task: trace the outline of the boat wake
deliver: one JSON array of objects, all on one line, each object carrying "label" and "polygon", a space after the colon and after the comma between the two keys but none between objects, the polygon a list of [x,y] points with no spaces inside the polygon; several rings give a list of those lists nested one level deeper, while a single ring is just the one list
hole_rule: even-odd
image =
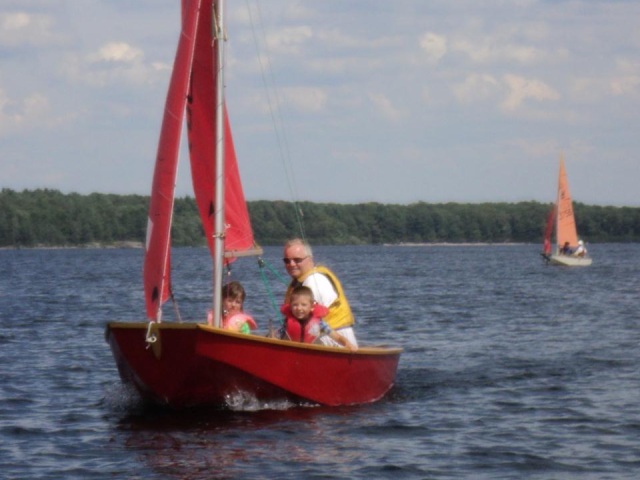
[{"label": "boat wake", "polygon": [[128,383],[115,383],[110,385],[105,390],[103,400],[104,404],[116,411],[134,411],[144,407],[145,403],[133,386]]},{"label": "boat wake", "polygon": [[279,400],[274,399],[267,401],[257,399],[254,395],[249,392],[241,391],[237,391],[226,395],[225,400],[226,406],[233,411],[241,411],[252,412],[264,410],[285,410],[300,406],[300,405],[285,399]]}]

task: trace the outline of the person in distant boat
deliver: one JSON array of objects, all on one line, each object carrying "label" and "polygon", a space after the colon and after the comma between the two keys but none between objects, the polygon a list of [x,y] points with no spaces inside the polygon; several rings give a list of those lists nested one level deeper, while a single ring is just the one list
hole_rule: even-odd
[{"label": "person in distant boat", "polygon": [[583,240],[579,240],[578,245],[578,246],[573,254],[574,255],[579,257],[583,257],[586,255],[587,251],[585,246]]},{"label": "person in distant boat", "polygon": [[310,288],[317,303],[328,308],[329,312],[324,321],[332,328],[348,339],[351,344],[358,346],[354,330],[355,319],[341,284],[335,274],[325,266],[314,265],[312,248],[308,243],[301,239],[297,238],[285,242],[283,260],[287,271],[292,280],[285,294],[285,303],[289,303],[291,293],[295,287],[303,285]]},{"label": "person in distant boat", "polygon": [[560,250],[560,254],[565,255],[570,255],[572,254],[572,250],[568,241],[566,241]]},{"label": "person in distant boat", "polygon": [[[231,281],[222,287],[222,305],[223,309],[222,316],[222,328],[242,333],[248,334],[258,327],[254,319],[243,311],[246,294],[243,286],[238,281]],[[213,326],[213,312],[209,310],[208,317],[208,324]]]},{"label": "person in distant boat", "polygon": [[331,328],[322,318],[329,313],[329,309],[315,302],[312,290],[305,286],[297,286],[290,292],[289,301],[281,307],[281,312],[286,316],[282,337],[294,341],[305,343],[320,343],[330,346],[343,346],[351,351],[355,351],[359,348],[351,342],[347,338]]}]

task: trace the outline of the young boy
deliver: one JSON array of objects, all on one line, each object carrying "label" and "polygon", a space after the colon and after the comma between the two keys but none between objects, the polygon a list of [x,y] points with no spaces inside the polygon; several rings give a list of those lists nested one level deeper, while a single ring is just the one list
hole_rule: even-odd
[{"label": "young boy", "polygon": [[282,306],[281,311],[286,317],[284,329],[286,335],[290,340],[308,343],[316,343],[320,342],[326,345],[336,346],[340,345],[347,348],[351,351],[356,351],[357,347],[346,338],[339,333],[331,329],[322,319],[328,312],[327,308],[314,302],[313,292],[310,288],[303,286],[298,286],[291,291],[290,299],[290,303]]}]

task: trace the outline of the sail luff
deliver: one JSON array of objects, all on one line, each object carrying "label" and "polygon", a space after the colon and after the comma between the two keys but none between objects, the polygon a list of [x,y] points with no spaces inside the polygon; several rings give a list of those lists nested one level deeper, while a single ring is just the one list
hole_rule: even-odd
[{"label": "sail luff", "polygon": [[158,145],[148,217],[143,276],[147,317],[152,320],[161,321],[162,312],[161,306],[169,298],[170,284],[170,235],[173,212],[174,196],[181,135],[187,96],[190,72],[195,48],[195,35],[197,27],[200,0],[182,0],[182,26],[166,99],[163,120]]},{"label": "sail luff", "polygon": [[568,181],[563,156],[560,160],[559,176],[558,181],[556,223],[556,241],[558,248],[562,247],[567,241],[573,249],[577,246],[578,241],[574,215],[572,200],[569,189]]}]

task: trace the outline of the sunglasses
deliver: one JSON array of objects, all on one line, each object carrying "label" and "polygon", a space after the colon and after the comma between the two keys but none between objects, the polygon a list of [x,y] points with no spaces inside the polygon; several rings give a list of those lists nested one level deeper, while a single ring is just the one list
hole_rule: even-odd
[{"label": "sunglasses", "polygon": [[298,264],[302,263],[308,257],[304,257],[302,258],[283,258],[283,261],[285,265],[292,264],[290,263]]}]

